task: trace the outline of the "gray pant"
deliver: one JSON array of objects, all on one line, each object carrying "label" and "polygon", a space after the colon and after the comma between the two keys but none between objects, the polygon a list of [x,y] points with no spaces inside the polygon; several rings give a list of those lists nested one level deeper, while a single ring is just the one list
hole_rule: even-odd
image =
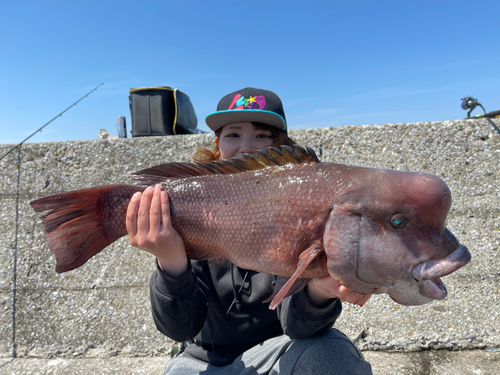
[{"label": "gray pant", "polygon": [[192,375],[196,374],[211,375],[248,375],[252,374],[287,375],[340,374],[344,375],[355,374],[372,374],[371,365],[365,361],[361,353],[351,341],[342,333],[334,328],[323,335],[305,339],[292,339],[284,335],[270,339],[248,350],[241,355],[230,365],[218,367],[196,359],[181,356],[168,360],[163,374],[174,375]]}]

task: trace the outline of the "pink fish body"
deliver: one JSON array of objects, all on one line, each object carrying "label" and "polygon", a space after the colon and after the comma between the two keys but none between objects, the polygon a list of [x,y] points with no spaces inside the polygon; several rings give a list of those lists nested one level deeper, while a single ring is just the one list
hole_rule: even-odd
[{"label": "pink fish body", "polygon": [[[286,295],[294,293],[306,284],[308,279],[330,275],[352,290],[362,293],[388,293],[396,302],[407,305],[417,305],[446,297],[446,290],[440,278],[453,272],[470,261],[470,253],[445,227],[444,223],[451,205],[451,192],[442,180],[431,174],[356,167],[330,163],[319,163],[312,151],[297,147],[293,149],[283,146],[281,150],[269,149],[269,154],[260,151],[254,156],[245,154],[245,159],[210,163],[169,163],[138,172],[133,176],[145,184],[162,183],[170,198],[172,223],[184,240],[188,256],[192,259],[215,261],[226,258],[240,267],[281,276],[280,290],[276,290],[271,308],[275,308]],[[109,185],[101,187],[54,195],[31,202],[36,212],[48,211],[42,216],[51,250],[56,254],[58,273],[78,267],[109,244],[126,234],[125,215],[128,202],[135,191],[142,191],[143,187],[123,185]]]}]

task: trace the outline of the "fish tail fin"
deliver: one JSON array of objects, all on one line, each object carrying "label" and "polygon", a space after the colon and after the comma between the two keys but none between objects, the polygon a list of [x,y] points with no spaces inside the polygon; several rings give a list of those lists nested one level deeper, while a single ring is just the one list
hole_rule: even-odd
[{"label": "fish tail fin", "polygon": [[126,213],[128,205],[133,194],[138,191],[144,191],[143,187],[124,185],[107,185],[99,187],[79,190],[48,196],[33,201],[29,203],[36,212],[45,212],[41,215],[50,249],[55,255],[57,264],[56,271],[62,273],[79,267],[107,246],[121,237],[127,234],[126,225]]}]

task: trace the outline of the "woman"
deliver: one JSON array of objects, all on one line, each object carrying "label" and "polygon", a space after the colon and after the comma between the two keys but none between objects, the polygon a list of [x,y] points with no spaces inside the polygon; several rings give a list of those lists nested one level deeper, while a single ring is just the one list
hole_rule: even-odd
[{"label": "woman", "polygon": [[[157,269],[151,277],[151,299],[153,316],[158,329],[173,340],[184,341],[194,338],[195,342],[188,346],[182,356],[170,360],[164,371],[169,374],[213,374],[274,373],[291,374],[314,373],[328,374],[371,373],[370,365],[348,338],[338,331],[331,328],[341,311],[341,300],[362,305],[371,297],[350,291],[329,276],[319,279],[312,279],[302,291],[284,299],[275,311],[269,309],[267,304],[262,303],[272,292],[274,276],[236,267],[226,260],[219,263],[208,263],[204,261],[191,261],[187,258],[183,241],[171,224],[168,195],[157,185],[134,195],[127,212],[127,227],[131,245],[152,253],[157,258]],[[214,150],[200,149],[194,155],[194,159],[199,161],[222,160],[274,146],[295,144],[287,135],[287,125],[281,101],[273,92],[260,89],[246,88],[227,95],[221,99],[215,112],[207,116],[206,123],[216,133]]]}]

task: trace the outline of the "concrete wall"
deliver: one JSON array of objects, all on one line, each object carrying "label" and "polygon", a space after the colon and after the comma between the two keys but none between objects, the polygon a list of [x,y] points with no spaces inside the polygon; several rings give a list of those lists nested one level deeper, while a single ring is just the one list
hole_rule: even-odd
[{"label": "concrete wall", "polygon": [[[0,161],[0,227],[4,230],[0,240],[0,373],[160,373],[173,342],[155,330],[149,309],[148,280],[155,266],[151,255],[128,246],[127,238],[121,239],[79,269],[63,274],[54,272],[55,260],[46,243],[40,221],[29,205],[30,200],[54,193],[112,183],[127,183],[127,176],[134,171],[164,162],[189,160],[189,155],[198,145],[209,145],[211,135],[184,136],[26,144]],[[355,165],[430,172],[443,178],[451,188],[454,199],[447,226],[472,251],[473,259],[469,265],[444,279],[450,295],[444,300],[417,307],[406,307],[395,304],[388,296],[373,296],[363,308],[347,305],[336,325],[356,342],[377,373],[464,373],[500,373],[500,321],[498,309],[500,298],[500,261],[498,255],[500,240],[499,186],[500,178],[500,121],[482,119],[375,126],[358,126],[291,131],[298,143],[313,146],[321,160]],[[1,156],[14,145],[0,145]]]}]

